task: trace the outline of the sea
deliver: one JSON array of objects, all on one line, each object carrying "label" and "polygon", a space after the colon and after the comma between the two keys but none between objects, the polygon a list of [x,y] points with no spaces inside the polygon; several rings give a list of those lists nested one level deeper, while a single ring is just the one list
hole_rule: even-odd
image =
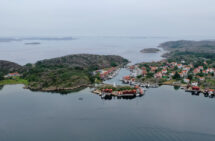
[{"label": "sea", "polygon": [[[92,93],[92,88],[86,88],[80,91],[64,94],[45,92],[36,92],[25,89],[20,85],[10,85],[0,86],[0,141],[72,141],[103,141],[118,140],[129,141],[133,140],[140,141],[215,141],[215,109],[215,98],[206,97],[202,94],[198,95],[193,95],[179,88],[175,88],[171,86],[162,86],[158,88],[154,88],[146,89],[144,96],[131,99],[119,99],[115,98],[109,99],[101,99],[101,97]],[[160,43],[171,40],[179,40],[187,38],[159,37],[125,36],[100,36],[98,37],[78,36],[71,40],[36,40],[39,44],[25,44],[36,41],[26,40],[7,42],[0,42],[0,60],[7,60],[23,65],[27,63],[34,63],[40,60],[64,56],[66,55],[83,53],[108,55],[110,54],[119,55],[128,59],[133,64],[143,62],[158,61],[162,59],[161,55],[166,52],[162,50],[157,53],[144,54],[139,51],[145,48],[157,48]],[[105,82],[111,84],[119,84],[123,76],[129,74],[129,70],[121,69],[120,73],[114,78]]]}]

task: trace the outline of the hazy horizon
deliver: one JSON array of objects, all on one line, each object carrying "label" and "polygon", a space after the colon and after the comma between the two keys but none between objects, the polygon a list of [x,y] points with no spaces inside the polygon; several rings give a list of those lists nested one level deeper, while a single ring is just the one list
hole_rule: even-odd
[{"label": "hazy horizon", "polygon": [[78,36],[80,35],[87,36],[156,36],[160,37],[166,36],[170,37],[177,36],[192,36],[215,37],[215,30],[214,26],[215,22],[215,8],[214,10],[215,1],[209,0],[200,1],[188,0],[182,0],[178,1],[174,0],[165,0],[161,1],[157,0],[153,0],[149,1],[145,0],[120,0],[116,1],[112,0],[105,1],[95,0],[87,1],[79,0],[81,1],[69,0],[39,0],[35,1],[31,0],[21,0],[17,1],[0,1],[0,18],[1,16],[0,28],[1,32],[0,37],[12,37],[16,36],[21,37],[44,36]]}]

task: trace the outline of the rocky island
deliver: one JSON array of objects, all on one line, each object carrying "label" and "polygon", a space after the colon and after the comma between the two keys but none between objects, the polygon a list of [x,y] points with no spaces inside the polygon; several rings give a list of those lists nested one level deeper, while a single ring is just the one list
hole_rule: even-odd
[{"label": "rocky island", "polygon": [[29,43],[25,43],[25,45],[40,45],[42,43],[38,42],[27,42]]},{"label": "rocky island", "polygon": [[[32,90],[41,91],[56,91],[73,90],[79,88],[88,86],[94,83],[96,79],[100,79],[98,75],[94,75],[94,71],[101,69],[116,67],[122,66],[127,64],[129,61],[119,56],[111,55],[102,55],[80,54],[75,55],[71,55],[50,59],[43,60],[39,61],[34,64],[26,64],[25,66],[21,66],[13,63],[4,69],[0,69],[1,73],[1,77],[5,79],[2,84],[12,83],[13,85],[16,81],[18,83],[22,82],[27,86],[25,87]],[[13,79],[13,82],[7,81]],[[15,71],[17,73],[10,73]],[[0,85],[1,83],[3,81],[0,81]]]},{"label": "rocky island", "polygon": [[146,53],[156,53],[160,51],[158,48],[147,48],[142,50],[139,52]]}]

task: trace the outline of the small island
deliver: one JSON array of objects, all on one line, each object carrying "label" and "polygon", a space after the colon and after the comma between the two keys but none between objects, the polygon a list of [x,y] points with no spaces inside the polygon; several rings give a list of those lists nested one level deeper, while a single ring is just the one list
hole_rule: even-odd
[{"label": "small island", "polygon": [[38,42],[28,42],[30,43],[25,43],[25,45],[40,45],[42,43]]},{"label": "small island", "polygon": [[147,48],[142,50],[139,52],[146,53],[156,53],[160,51],[158,48]]}]

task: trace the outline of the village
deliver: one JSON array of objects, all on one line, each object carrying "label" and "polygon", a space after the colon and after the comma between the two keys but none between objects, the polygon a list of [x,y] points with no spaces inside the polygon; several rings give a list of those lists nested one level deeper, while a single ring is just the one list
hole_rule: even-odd
[{"label": "village", "polygon": [[109,68],[98,70],[97,70],[94,72],[93,72],[96,77],[97,75],[97,80],[100,80],[97,82],[100,82],[95,88],[92,92],[99,95],[103,99],[111,99],[117,97],[115,98],[122,99],[132,99],[136,97],[140,97],[144,95],[144,91],[141,87],[136,85],[137,86],[121,85],[117,85],[113,84],[113,85],[108,84],[104,84],[103,81],[105,81],[111,79],[116,76],[119,72],[121,68],[119,67],[111,67],[113,68]]},{"label": "village", "polygon": [[[103,98],[107,98],[111,96],[125,98],[139,96],[144,94],[144,88],[156,88],[162,85],[168,85],[177,86],[183,89],[187,92],[191,92],[193,94],[198,95],[202,92],[205,96],[214,97],[215,95],[215,68],[213,67],[205,61],[199,65],[187,62],[183,60],[179,62],[173,62],[165,60],[162,60],[158,62],[143,63],[129,66],[125,67],[130,71],[130,75],[124,76],[121,81],[127,86],[121,87],[123,86],[106,85],[102,82],[111,79],[117,75],[122,67],[112,67],[94,71],[93,74],[96,78],[96,82],[100,84],[100,86],[94,89],[93,93],[99,94]],[[12,79],[22,76],[17,72],[9,73],[3,77],[6,79]]]},{"label": "village", "polygon": [[185,62],[187,61],[182,60],[179,62],[172,62],[165,60],[163,60],[158,62],[144,63],[138,64],[136,65],[128,66],[129,71],[130,69],[131,74],[127,76],[124,76],[122,80],[123,83],[127,84],[149,88],[155,88],[159,86],[160,85],[168,85],[177,86],[183,89],[187,92],[191,92],[193,94],[198,95],[202,92],[206,96],[214,97],[215,93],[215,78],[214,74],[215,72],[215,68],[213,67],[205,61],[204,60],[203,65],[201,65]]}]

